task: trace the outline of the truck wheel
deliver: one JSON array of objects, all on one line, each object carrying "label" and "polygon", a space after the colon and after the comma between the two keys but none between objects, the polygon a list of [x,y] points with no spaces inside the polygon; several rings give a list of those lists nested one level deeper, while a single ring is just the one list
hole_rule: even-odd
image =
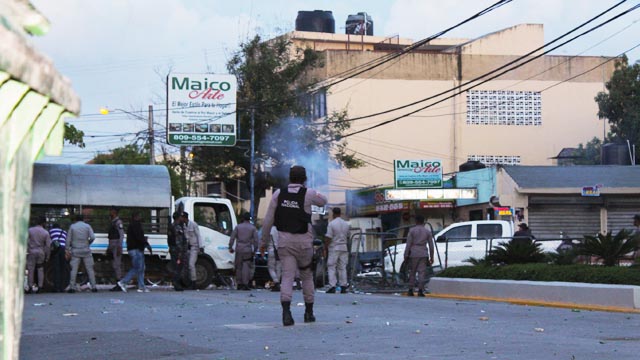
[{"label": "truck wheel", "polygon": [[204,258],[199,257],[196,263],[196,285],[198,289],[205,289],[211,284],[213,279],[215,275],[215,265],[208,260]]}]

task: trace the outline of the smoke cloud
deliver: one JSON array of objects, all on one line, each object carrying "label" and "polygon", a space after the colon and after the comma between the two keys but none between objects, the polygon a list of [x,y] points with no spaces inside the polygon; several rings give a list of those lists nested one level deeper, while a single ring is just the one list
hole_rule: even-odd
[{"label": "smoke cloud", "polygon": [[289,168],[293,165],[301,165],[307,169],[307,185],[311,187],[321,187],[328,184],[328,177],[329,169],[336,169],[338,165],[329,152],[329,146],[319,144],[325,140],[317,137],[317,131],[313,131],[308,122],[301,118],[295,117],[288,117],[280,121],[275,127],[268,128],[264,136],[262,152],[272,156],[276,162],[271,172],[272,176],[287,183]]}]

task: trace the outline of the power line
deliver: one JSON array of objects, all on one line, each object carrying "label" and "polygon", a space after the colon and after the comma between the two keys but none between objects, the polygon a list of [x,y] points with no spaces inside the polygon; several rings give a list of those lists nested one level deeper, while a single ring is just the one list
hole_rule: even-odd
[{"label": "power line", "polygon": [[[466,160],[464,157],[458,157],[435,153],[421,151],[417,149],[408,148],[405,144],[398,144],[386,142],[377,139],[375,142],[371,142],[367,141],[367,144],[395,150],[408,150],[406,149],[414,150],[419,153],[423,153],[430,156],[436,155],[442,158],[454,159],[454,158]],[[575,75],[540,90],[540,92],[543,92],[564,83],[579,77],[596,69],[606,64],[607,63],[617,59],[626,53],[635,50],[636,48],[640,48],[640,43],[637,44],[614,57],[609,58],[593,67]],[[353,140],[364,142],[366,141],[354,136]],[[363,154],[354,150],[350,149],[349,150],[359,154]],[[392,146],[385,146],[382,144],[388,144]],[[440,116],[439,114],[434,116]]]},{"label": "power line", "polygon": [[[425,98],[397,107],[374,113],[357,117],[344,120],[342,121],[355,121],[373,117],[386,114],[425,102],[447,94],[467,85],[480,80],[484,78],[508,67],[524,59],[567,36],[590,23],[603,16],[628,0],[623,0],[609,8],[592,18],[549,42],[495,69],[483,74],[460,85],[435,94]],[[558,46],[541,54],[534,58],[534,60],[542,55],[546,54],[558,48]],[[508,71],[511,71],[533,60],[530,61],[520,64]],[[567,42],[565,42],[559,46],[564,46]],[[634,8],[627,11],[634,11],[635,7]],[[570,40],[574,41],[577,37]]]},{"label": "power line", "polygon": [[[447,91],[448,92],[459,88],[455,93],[435,102],[405,114],[399,116],[389,120],[384,121],[373,126],[350,133],[342,136],[341,139],[348,137],[380,127],[396,121],[445,101],[492,80],[529,63],[564,45],[597,29],[613,21],[618,18],[627,14],[637,9],[640,5],[639,4],[594,27],[538,55],[528,59],[528,60],[511,68],[506,70],[465,89],[460,89],[465,85],[476,80],[477,78],[457,87]],[[413,105],[438,96],[443,94],[437,94],[421,101],[401,107],[402,108]],[[521,57],[509,63],[511,64],[524,58],[525,57]],[[496,70],[504,68],[504,66],[490,72],[490,73],[494,73]],[[396,109],[384,112],[384,113],[394,111]],[[356,119],[348,119],[347,121],[352,121]],[[367,118],[365,117],[355,118],[358,119]],[[605,13],[611,10],[609,8]],[[574,31],[575,29],[569,32],[569,33]],[[582,24],[578,28],[583,26]],[[483,78],[486,74],[482,76]]]},{"label": "power line", "polygon": [[[398,52],[392,53],[360,65],[348,70],[333,76],[333,78],[340,77],[340,79],[321,86],[321,88],[326,89],[363,73],[369,71],[390,61],[406,54],[451,31],[494,10],[511,2],[513,0],[501,0],[468,18],[448,28],[426,38],[414,43]],[[346,76],[343,79],[342,76]]]},{"label": "power line", "polygon": [[[577,54],[569,57],[564,61],[555,65],[551,66],[540,72],[527,78],[505,87],[499,90],[506,90],[522,83],[526,81],[537,77],[555,68],[563,65],[592,49],[602,44],[626,30],[640,21],[640,19],[636,19],[631,23],[614,33]],[[426,118],[441,117],[454,115],[467,114],[466,110],[461,112],[456,112],[443,114],[429,115],[410,115],[410,117],[422,117]],[[318,125],[323,126],[330,123],[339,123],[345,121],[355,121],[357,118],[352,119],[331,121],[317,124]],[[438,107],[430,108],[430,110],[435,110],[447,108],[451,106],[442,106]],[[508,103],[513,101],[505,101],[500,104]],[[615,57],[614,58],[622,56],[625,52]],[[626,51],[627,52],[631,51],[633,48]],[[349,88],[359,84],[359,83],[351,86]],[[495,107],[497,104],[490,107]]]}]

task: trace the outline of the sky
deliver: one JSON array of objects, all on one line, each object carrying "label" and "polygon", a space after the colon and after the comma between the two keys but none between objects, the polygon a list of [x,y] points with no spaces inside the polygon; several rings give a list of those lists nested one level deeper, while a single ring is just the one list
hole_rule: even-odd
[{"label": "sky", "polygon": [[[31,0],[35,7],[51,21],[51,30],[46,36],[30,38],[34,47],[51,58],[59,71],[69,78],[82,103],[80,117],[68,121],[85,133],[86,149],[66,145],[61,157],[48,157],[42,161],[64,163],[85,163],[99,153],[131,143],[137,133],[147,128],[147,109],[150,104],[156,109],[165,108],[163,79],[169,71],[188,73],[226,73],[226,63],[243,42],[257,34],[266,39],[294,30],[298,10],[331,10],[335,19],[337,33],[343,33],[347,15],[366,12],[373,18],[375,36],[398,36],[416,41],[437,33],[463,20],[498,0],[372,0],[368,1],[280,0],[243,0],[229,1],[205,0]],[[473,38],[521,23],[535,23],[544,25],[547,42],[619,2],[610,0],[515,0],[510,3],[448,33],[444,37]],[[558,55],[573,55],[616,56],[637,45],[640,32],[640,10],[636,10],[586,37],[554,51]],[[164,132],[165,114],[155,110],[155,131]],[[640,47],[626,54],[632,63],[640,59]],[[620,7],[620,11],[636,5],[639,1],[629,1]],[[112,109],[108,115],[99,114],[101,108]]]}]

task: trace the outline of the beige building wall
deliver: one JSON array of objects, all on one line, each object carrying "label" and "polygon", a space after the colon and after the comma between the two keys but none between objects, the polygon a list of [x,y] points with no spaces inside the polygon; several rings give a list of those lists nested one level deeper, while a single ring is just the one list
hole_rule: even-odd
[{"label": "beige building wall", "polygon": [[544,32],[542,24],[520,24],[515,26],[482,36],[480,39],[476,39],[464,44],[461,48],[461,53],[466,54],[497,55],[525,55],[544,44]]}]

